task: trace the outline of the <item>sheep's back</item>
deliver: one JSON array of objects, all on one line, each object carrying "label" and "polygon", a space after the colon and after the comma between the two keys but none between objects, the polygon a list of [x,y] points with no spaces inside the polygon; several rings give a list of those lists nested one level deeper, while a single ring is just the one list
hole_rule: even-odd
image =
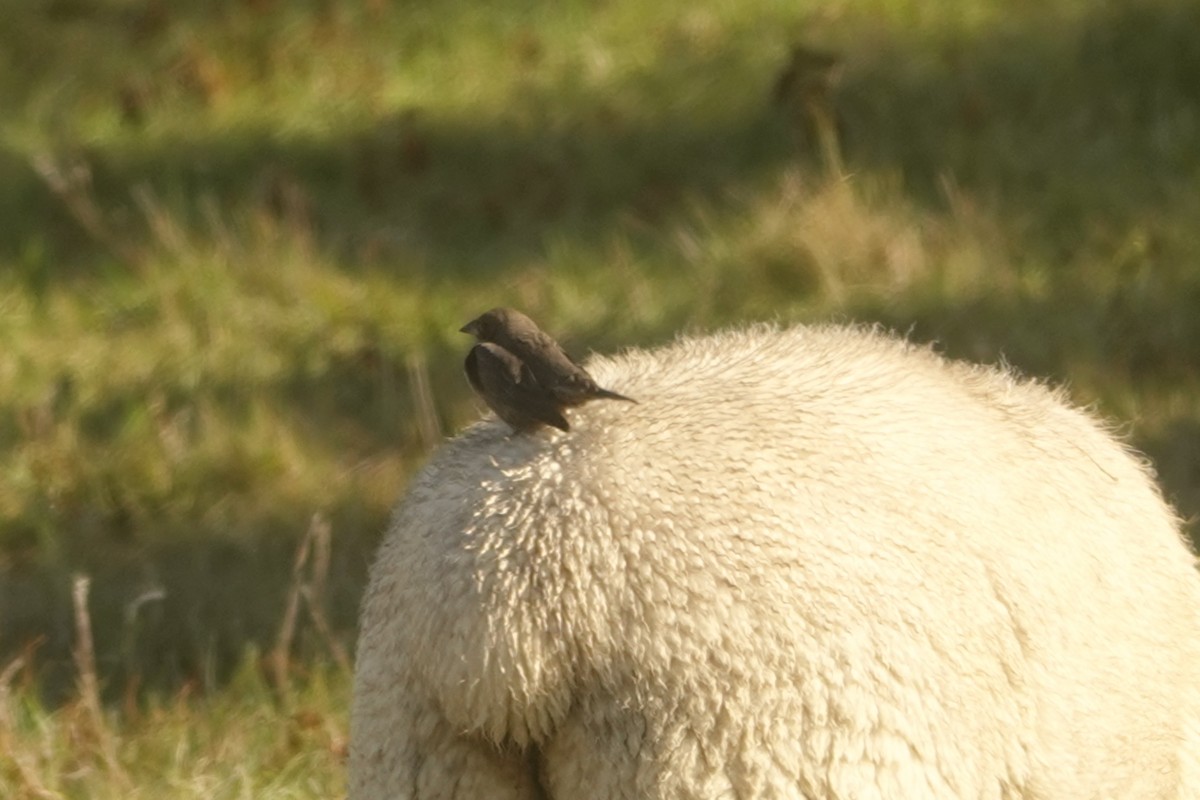
[{"label": "sheep's back", "polygon": [[1178,774],[1184,724],[1180,687],[1200,681],[1196,579],[1192,557],[1145,467],[1095,421],[1045,388],[999,370],[963,366],[864,328],[760,328],[592,360],[588,366],[600,384],[637,398],[640,403],[596,402],[568,411],[572,430],[514,437],[500,421],[483,421],[443,447],[413,484],[372,572],[360,644],[359,684],[389,670],[411,683],[453,730],[517,749],[535,745],[544,756],[538,771],[556,796],[766,796],[1139,796],[1168,795]]}]

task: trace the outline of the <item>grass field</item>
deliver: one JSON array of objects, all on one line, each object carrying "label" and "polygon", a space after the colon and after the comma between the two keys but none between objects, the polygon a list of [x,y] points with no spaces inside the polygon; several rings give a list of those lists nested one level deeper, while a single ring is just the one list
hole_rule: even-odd
[{"label": "grass field", "polygon": [[[526,309],[578,353],[647,344],[748,319],[879,321],[959,357],[1012,363],[1108,414],[1156,463],[1167,494],[1189,520],[1200,511],[1200,31],[1200,7],[1189,0],[970,0],[950,5],[893,0],[638,3],[633,0],[393,3],[382,0],[0,0],[0,436],[0,753],[0,797],[331,797],[340,794],[355,613],[372,550],[408,477],[431,447],[479,413],[459,370],[467,341],[455,330],[478,311],[503,302]],[[91,576],[86,618],[95,646],[81,649],[72,577]]]}]

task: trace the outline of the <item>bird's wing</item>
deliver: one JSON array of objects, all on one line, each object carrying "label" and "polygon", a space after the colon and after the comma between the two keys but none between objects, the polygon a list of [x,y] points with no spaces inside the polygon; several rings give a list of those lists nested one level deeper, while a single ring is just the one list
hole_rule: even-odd
[{"label": "bird's wing", "polygon": [[494,411],[516,428],[522,427],[516,422],[525,417],[567,431],[569,427],[552,395],[541,386],[527,366],[505,349],[493,344],[481,344],[474,347],[468,357],[468,378],[471,379],[471,364],[474,363],[475,379],[471,384]]},{"label": "bird's wing", "polygon": [[499,388],[505,395],[509,402],[521,408],[530,416],[544,423],[565,431],[569,430],[569,425],[563,415],[560,408],[553,395],[540,384],[526,365],[514,359],[518,368],[514,380]]},{"label": "bird's wing", "polygon": [[464,365],[464,369],[469,383],[473,390],[481,396],[485,394],[485,389],[480,376],[479,357],[480,346],[475,346],[468,353]]}]

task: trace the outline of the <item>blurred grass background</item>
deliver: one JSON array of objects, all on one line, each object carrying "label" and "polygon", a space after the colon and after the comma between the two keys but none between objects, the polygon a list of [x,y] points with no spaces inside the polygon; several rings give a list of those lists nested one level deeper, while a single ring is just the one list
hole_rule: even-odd
[{"label": "blurred grass background", "polygon": [[[0,608],[0,670],[5,664],[0,744],[24,755],[0,772],[4,797],[312,797],[338,794],[349,681],[334,652],[353,645],[356,604],[389,509],[439,433],[451,434],[479,413],[460,372],[464,320],[497,303],[524,308],[580,356],[754,319],[879,321],[958,357],[1010,364],[1059,384],[1112,419],[1156,464],[1167,494],[1189,521],[1200,511],[1200,11],[1194,0],[965,0],[957,5],[899,0],[584,1],[190,0],[0,0]],[[296,579],[294,555],[315,517],[330,533],[317,596],[289,639],[286,688],[268,665]],[[88,573],[101,715],[80,711],[71,574]]]}]

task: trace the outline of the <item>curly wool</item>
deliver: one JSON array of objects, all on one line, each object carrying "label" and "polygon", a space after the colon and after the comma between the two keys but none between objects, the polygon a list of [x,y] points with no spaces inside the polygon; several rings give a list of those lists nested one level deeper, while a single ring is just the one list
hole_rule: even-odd
[{"label": "curly wool", "polygon": [[352,715],[349,795],[357,800],[452,798],[1200,798],[1200,578],[1177,525],[1145,466],[1099,424],[1052,391],[999,370],[955,363],[881,333],[859,328],[761,326],[593,360],[587,366],[599,383],[638,398],[641,405],[599,402],[568,411],[572,429],[513,436],[502,422],[486,419],[442,447],[413,483],[376,558],[363,609]]}]

